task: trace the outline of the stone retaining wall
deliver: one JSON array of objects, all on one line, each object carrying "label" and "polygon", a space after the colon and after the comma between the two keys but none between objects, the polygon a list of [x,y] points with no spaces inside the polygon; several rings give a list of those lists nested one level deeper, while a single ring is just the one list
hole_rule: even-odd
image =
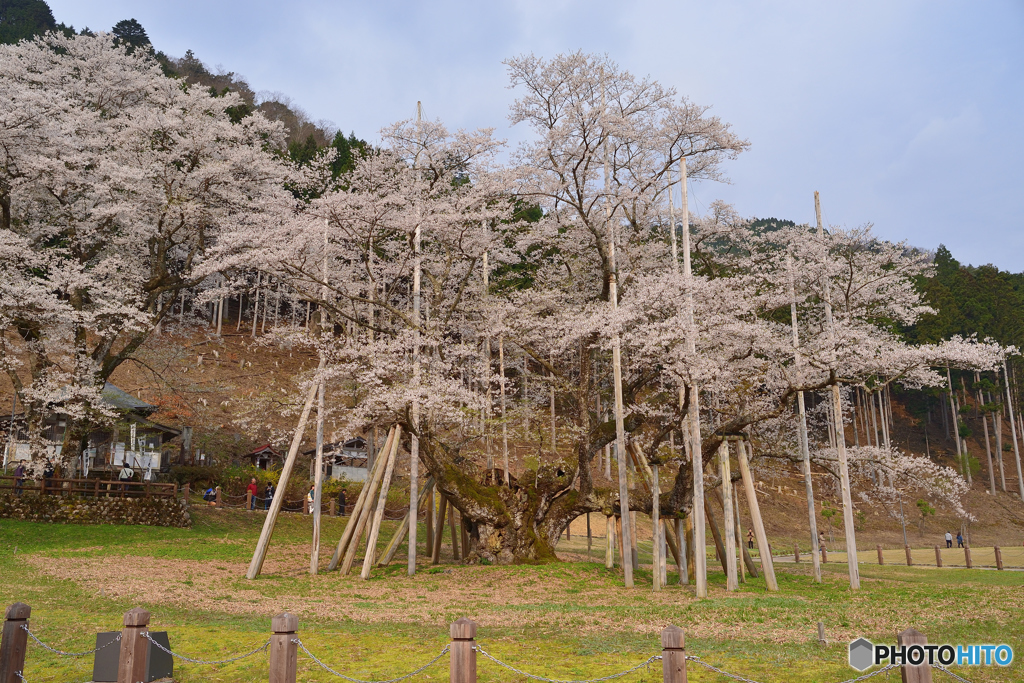
[{"label": "stone retaining wall", "polygon": [[192,524],[186,503],[183,499],[160,498],[140,499],[101,498],[97,499],[64,497],[56,495],[40,495],[29,491],[17,496],[12,492],[0,493],[0,518],[4,518],[43,522],[82,524],[125,524],[190,528]]}]

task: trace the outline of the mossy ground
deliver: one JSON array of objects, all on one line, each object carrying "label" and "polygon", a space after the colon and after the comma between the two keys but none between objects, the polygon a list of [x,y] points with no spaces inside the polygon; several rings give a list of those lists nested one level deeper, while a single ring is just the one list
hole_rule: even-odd
[{"label": "mossy ground", "polygon": [[[0,520],[0,601],[31,604],[33,631],[46,642],[65,650],[88,650],[97,631],[118,629],[123,611],[138,605],[153,612],[152,629],[169,631],[173,649],[195,657],[218,660],[250,649],[266,639],[272,614],[288,609],[300,616],[300,636],[311,650],[340,672],[362,679],[391,678],[430,660],[447,642],[447,623],[463,615],[480,621],[479,640],[488,651],[524,670],[555,678],[591,678],[623,670],[659,651],[658,631],[670,623],[686,629],[688,651],[719,667],[761,681],[843,681],[856,675],[846,664],[846,643],[860,635],[880,642],[893,640],[896,631],[911,625],[926,633],[931,642],[1003,642],[1013,645],[1019,660],[1009,669],[962,668],[957,671],[972,681],[1024,680],[1019,659],[1024,656],[1024,572],[861,565],[863,590],[852,594],[845,584],[845,564],[829,563],[823,585],[810,581],[808,565],[778,565],[780,592],[767,594],[763,580],[749,580],[737,594],[725,593],[723,577],[712,563],[711,599],[696,601],[690,588],[673,585],[659,594],[651,594],[649,569],[641,567],[634,590],[623,589],[619,570],[607,570],[596,560],[507,567],[423,564],[415,579],[406,577],[404,561],[375,572],[370,581],[330,573],[308,576],[309,517],[283,514],[263,576],[251,583],[242,578],[263,519],[262,513],[198,508],[192,530],[147,527],[54,525]],[[33,683],[89,680],[93,658],[61,659],[31,644],[24,678]],[[228,683],[266,680],[266,656],[261,654],[240,662],[216,667],[176,663],[176,681],[219,681]],[[478,676],[485,681],[519,681],[521,677],[481,659]],[[323,532],[325,564],[346,520],[326,518]],[[337,681],[300,653],[300,681]],[[658,664],[623,679],[628,682],[661,680]],[[437,682],[449,676],[444,658],[419,679]],[[691,665],[690,681],[720,681],[722,677]],[[824,621],[831,644],[820,648],[815,635],[817,621]],[[390,536],[393,522],[381,534]]]}]

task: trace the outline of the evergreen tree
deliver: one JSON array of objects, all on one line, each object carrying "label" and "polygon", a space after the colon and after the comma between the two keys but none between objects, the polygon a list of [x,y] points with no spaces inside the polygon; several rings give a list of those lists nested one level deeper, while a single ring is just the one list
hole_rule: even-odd
[{"label": "evergreen tree", "polygon": [[0,43],[7,44],[14,44],[20,41],[58,28],[51,10],[44,0],[0,0]]},{"label": "evergreen tree", "polygon": [[135,18],[119,21],[112,29],[112,33],[116,36],[121,44],[128,46],[129,53],[137,48],[148,49],[152,48],[150,40],[144,28]]}]

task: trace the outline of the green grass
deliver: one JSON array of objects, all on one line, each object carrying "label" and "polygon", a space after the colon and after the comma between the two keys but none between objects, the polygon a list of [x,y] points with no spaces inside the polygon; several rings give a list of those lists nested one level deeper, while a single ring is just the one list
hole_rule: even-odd
[{"label": "green grass", "polygon": [[[822,585],[809,580],[809,565],[778,565],[779,593],[767,593],[763,579],[751,579],[734,595],[724,591],[724,576],[711,564],[710,600],[696,601],[689,587],[672,585],[656,596],[650,592],[651,570],[641,566],[633,591],[622,588],[621,573],[595,561],[507,567],[443,565],[432,569],[424,563],[415,578],[406,577],[404,560],[374,572],[369,582],[328,572],[312,578],[307,573],[311,519],[298,515],[282,515],[265,572],[256,582],[242,578],[263,519],[262,514],[198,509],[191,530],[146,527],[53,525],[0,520],[0,598],[6,604],[20,600],[33,606],[32,629],[45,641],[64,650],[88,650],[97,631],[118,629],[125,610],[139,605],[153,612],[152,629],[169,631],[173,649],[201,658],[220,659],[251,649],[266,639],[272,615],[286,608],[300,616],[300,636],[310,649],[337,670],[357,678],[380,679],[402,674],[428,661],[448,642],[446,624],[462,615],[480,620],[479,641],[493,655],[527,671],[554,678],[589,678],[623,670],[659,652],[659,630],[670,623],[687,630],[687,650],[714,665],[762,681],[841,681],[856,675],[845,663],[846,643],[860,634],[879,642],[893,642],[895,631],[912,626],[927,634],[931,642],[1007,642],[1023,654],[1024,573],[861,564],[863,590],[851,594],[845,580],[845,564],[828,563]],[[87,681],[93,659],[63,660],[31,644],[25,674],[31,683]],[[176,663],[176,681],[222,681],[226,683],[266,680],[266,656],[261,654],[241,662],[215,667]],[[958,670],[972,681],[1022,680],[1019,663],[1008,670],[977,668]],[[325,518],[321,556],[326,563],[346,520]],[[481,681],[514,681],[522,678],[483,659],[477,665]],[[300,653],[300,681],[337,681]],[[446,657],[417,680],[440,681],[448,677]],[[623,680],[651,682],[661,679],[658,663]],[[723,678],[692,664],[690,681],[719,681]],[[823,621],[832,644],[820,648],[815,637],[817,621]],[[389,538],[395,523],[386,524],[381,539]]]}]

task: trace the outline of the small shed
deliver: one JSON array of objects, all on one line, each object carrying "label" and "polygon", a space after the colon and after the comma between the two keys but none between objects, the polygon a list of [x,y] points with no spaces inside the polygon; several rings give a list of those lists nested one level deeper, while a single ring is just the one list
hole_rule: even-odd
[{"label": "small shed", "polygon": [[247,460],[252,466],[262,470],[267,470],[272,468],[273,466],[283,464],[283,455],[269,444],[265,444],[242,456],[242,460]]},{"label": "small shed", "polygon": [[[366,440],[362,437],[356,437],[345,441],[328,443],[324,443],[324,461],[325,475],[335,479],[344,479],[350,481],[366,481],[368,474],[368,453]],[[302,454],[311,457],[310,472],[311,479],[314,475],[316,449],[310,449]]]}]

